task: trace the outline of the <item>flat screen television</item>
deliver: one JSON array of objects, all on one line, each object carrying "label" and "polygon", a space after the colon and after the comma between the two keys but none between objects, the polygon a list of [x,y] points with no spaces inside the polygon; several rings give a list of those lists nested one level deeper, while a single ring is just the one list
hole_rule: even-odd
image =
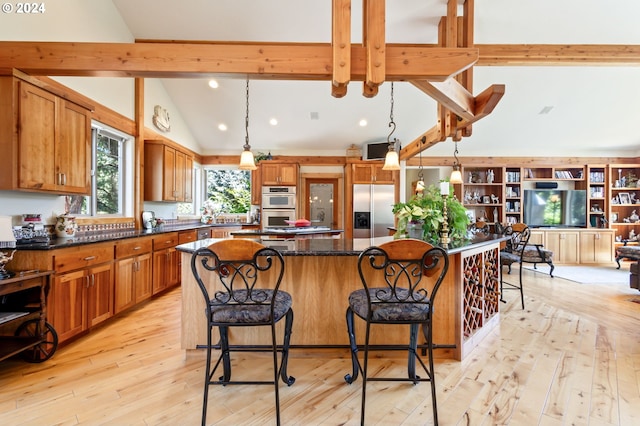
[{"label": "flat screen television", "polygon": [[533,189],[524,191],[524,222],[530,227],[586,227],[587,219],[586,194],[586,190],[552,190]]}]

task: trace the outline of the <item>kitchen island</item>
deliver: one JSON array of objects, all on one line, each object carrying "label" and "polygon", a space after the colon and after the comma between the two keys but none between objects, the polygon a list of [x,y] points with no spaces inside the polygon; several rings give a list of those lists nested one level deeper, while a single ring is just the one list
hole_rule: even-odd
[{"label": "kitchen island", "polygon": [[[291,240],[296,243],[282,252],[285,259],[285,272],[280,289],[290,293],[293,299],[294,321],[291,342],[292,348],[349,350],[345,316],[349,292],[362,288],[357,270],[358,255],[368,247],[390,241],[391,237],[360,239],[320,238]],[[436,357],[462,360],[499,322],[499,249],[504,237],[488,235],[448,248],[450,265],[434,305],[434,342],[437,346]],[[182,327],[181,344],[183,349],[191,350],[206,344],[206,319],[204,315],[205,303],[190,268],[192,253],[200,247],[214,243],[215,238],[180,245],[176,248],[182,252]],[[269,333],[255,326],[254,328],[235,328],[229,331],[232,344],[270,345]],[[409,327],[398,325],[372,329],[372,343],[407,343]],[[363,336],[363,321],[356,321],[356,332],[359,339]],[[213,279],[206,284],[212,289],[217,285]]]}]

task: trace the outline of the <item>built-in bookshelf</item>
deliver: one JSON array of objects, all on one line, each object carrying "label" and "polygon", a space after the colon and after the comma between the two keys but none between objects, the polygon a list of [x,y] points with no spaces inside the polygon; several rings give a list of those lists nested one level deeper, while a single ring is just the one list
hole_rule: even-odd
[{"label": "built-in bookshelf", "polygon": [[505,167],[505,219],[506,223],[512,224],[522,222],[522,188],[521,184],[522,180],[522,169],[518,167]]}]

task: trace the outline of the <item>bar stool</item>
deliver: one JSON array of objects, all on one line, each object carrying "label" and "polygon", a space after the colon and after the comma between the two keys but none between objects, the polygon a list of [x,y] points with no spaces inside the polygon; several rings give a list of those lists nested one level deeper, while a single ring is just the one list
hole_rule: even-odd
[{"label": "bar stool", "polygon": [[[289,387],[295,382],[295,378],[287,375],[287,366],[289,346],[293,320],[292,299],[289,293],[279,290],[284,272],[284,259],[279,252],[251,240],[243,239],[228,239],[200,248],[193,253],[191,260],[191,269],[205,300],[208,329],[207,338],[207,354],[202,415],[202,426],[206,424],[209,385],[274,385],[277,424],[280,425],[280,413],[278,375]],[[231,352],[266,352],[273,353],[273,380],[265,381],[252,380],[231,381]],[[265,326],[271,329],[271,347],[230,346],[228,331],[230,327],[246,327],[248,326]],[[284,343],[279,349],[276,343],[276,324],[285,317]],[[218,327],[220,338],[219,345],[213,346],[211,335],[214,327]],[[221,352],[215,366],[211,368],[212,349],[220,348]],[[213,376],[221,362],[223,367],[223,375],[216,380]],[[210,297],[208,286],[217,288]],[[281,363],[278,367],[278,352],[282,352]]]},{"label": "bar stool", "polygon": [[[361,416],[361,425],[365,423],[366,386],[369,381],[407,381],[416,384],[422,381],[429,381],[431,385],[434,424],[438,425],[432,337],[433,304],[439,288],[447,272],[449,264],[447,253],[441,248],[420,240],[410,239],[400,239],[383,244],[378,247],[370,247],[361,253],[358,260],[358,270],[363,288],[352,292],[349,296],[349,306],[346,311],[347,329],[350,341],[352,360],[352,373],[345,375],[345,381],[350,384],[362,373]],[[408,377],[368,377],[368,360],[370,350],[402,350],[408,352]],[[410,326],[410,341],[404,345],[370,345],[370,330],[372,324],[405,324]],[[359,362],[354,323],[354,314],[366,322],[363,363]],[[428,367],[422,360],[417,352],[418,347],[428,350]],[[416,375],[415,369],[416,359],[427,374],[424,378]],[[421,325],[426,344],[418,346],[418,332]]]}]

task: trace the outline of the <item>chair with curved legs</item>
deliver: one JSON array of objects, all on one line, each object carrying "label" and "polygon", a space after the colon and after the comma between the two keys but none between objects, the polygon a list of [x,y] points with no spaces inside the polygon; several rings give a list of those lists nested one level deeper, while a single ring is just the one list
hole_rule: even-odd
[{"label": "chair with curved legs", "polygon": [[[407,381],[416,384],[422,381],[431,382],[432,405],[434,424],[438,425],[432,337],[433,327],[433,304],[439,288],[447,272],[449,264],[447,253],[441,248],[420,240],[408,239],[399,239],[374,247],[370,247],[361,253],[358,260],[358,270],[363,288],[352,292],[349,296],[349,305],[346,313],[347,325],[352,357],[352,373],[345,375],[345,381],[351,384],[362,374],[361,415],[361,425],[365,424],[366,391],[367,383],[371,381]],[[406,377],[369,377],[368,372],[369,352],[373,350],[402,350],[408,352],[408,373]],[[370,331],[373,324],[379,325],[390,324],[405,324],[410,326],[410,334],[409,343],[402,345],[370,345]],[[355,315],[366,322],[362,365],[359,359],[354,324]],[[426,349],[428,357],[428,367],[418,355],[418,348]],[[417,359],[426,373],[426,377],[417,376],[415,369]],[[426,343],[418,345],[420,326]]]},{"label": "chair with curved legs", "polygon": [[[206,424],[209,385],[217,384],[222,385],[274,385],[277,424],[280,425],[280,412],[278,376],[290,387],[296,379],[287,375],[287,365],[290,337],[293,320],[292,299],[289,293],[279,289],[284,272],[284,260],[280,253],[251,240],[241,239],[228,239],[200,248],[193,253],[191,261],[191,269],[205,300],[208,329],[207,338],[207,352],[202,419],[202,426]],[[273,352],[273,380],[253,380],[231,381],[231,352],[257,352]],[[266,349],[260,347],[230,346],[228,332],[230,327],[246,327],[257,326],[270,327],[271,347]],[[276,345],[276,323],[285,318],[284,344],[280,347]],[[215,366],[211,367],[212,350],[220,348],[220,354]],[[220,338],[219,345],[212,344],[212,332],[217,326]],[[221,363],[223,368],[223,374],[215,380],[213,376]],[[281,361],[278,365],[278,352],[282,352]]]}]

